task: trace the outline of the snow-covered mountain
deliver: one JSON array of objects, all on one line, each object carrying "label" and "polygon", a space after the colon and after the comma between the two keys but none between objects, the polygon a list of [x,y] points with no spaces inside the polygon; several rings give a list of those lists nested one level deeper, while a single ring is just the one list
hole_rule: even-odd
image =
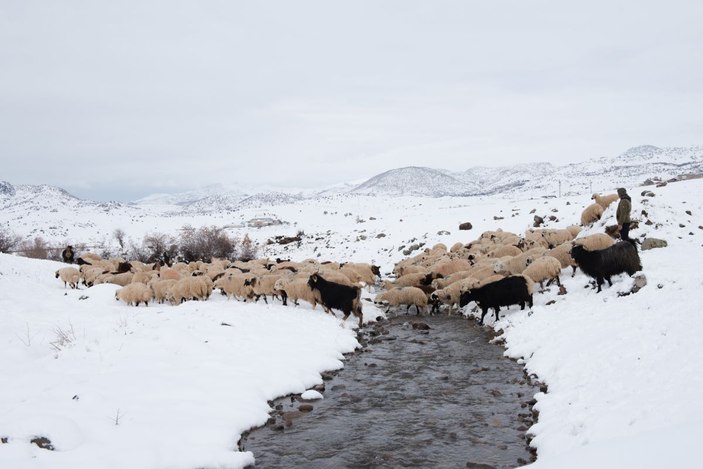
[{"label": "snow-covered mountain", "polygon": [[468,185],[455,177],[438,170],[422,167],[405,167],[387,171],[371,178],[350,191],[352,193],[370,195],[397,196],[427,196],[431,197],[471,195],[474,191],[472,186]]},{"label": "snow-covered mountain", "polygon": [[[664,180],[703,174],[703,146],[662,148],[647,145],[632,148],[614,158],[601,158],[560,166],[544,163],[528,163],[499,168],[476,167],[461,171],[421,167],[407,167],[390,170],[357,184],[349,183],[318,189],[301,189],[247,188],[237,185],[214,185],[195,190],[172,194],[155,194],[132,203],[88,201],[77,198],[61,188],[45,185],[13,185],[8,182],[0,182],[0,224],[27,238],[41,236],[57,241],[78,236],[109,238],[114,229],[126,226],[141,226],[141,230],[159,231],[165,218],[171,218],[171,223],[192,223],[199,218],[220,219],[225,223],[246,224],[249,216],[265,216],[264,210],[271,207],[292,206],[311,202],[319,205],[327,198],[387,197],[445,197],[490,196],[516,197],[589,196],[593,192],[610,192],[621,186],[632,188],[642,185],[647,179]],[[76,221],[70,225],[65,222],[69,213]]]}]

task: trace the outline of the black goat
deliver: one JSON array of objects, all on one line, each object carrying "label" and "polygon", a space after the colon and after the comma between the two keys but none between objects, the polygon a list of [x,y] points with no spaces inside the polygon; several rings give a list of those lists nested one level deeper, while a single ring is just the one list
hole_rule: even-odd
[{"label": "black goat", "polygon": [[601,286],[606,279],[610,287],[612,285],[611,276],[627,272],[630,276],[642,269],[640,259],[634,243],[627,241],[621,241],[605,249],[590,251],[586,250],[583,246],[575,245],[571,250],[570,254],[584,273],[589,276],[596,279],[597,287],[597,292],[601,292]]},{"label": "black goat", "polygon": [[352,312],[359,320],[359,328],[362,328],[363,315],[360,302],[360,297],[361,291],[359,287],[345,285],[325,280],[320,274],[314,274],[309,277],[308,285],[313,291],[317,290],[321,299],[321,303],[326,312],[332,313],[330,309],[336,309],[341,310],[344,314],[345,321]]},{"label": "black goat", "polygon": [[460,307],[466,306],[470,301],[474,300],[482,310],[480,321],[482,325],[485,316],[490,308],[494,308],[495,312],[496,322],[499,318],[499,312],[500,306],[509,306],[515,304],[519,304],[524,310],[526,302],[531,308],[533,305],[532,292],[533,286],[533,282],[522,275],[517,275],[504,278],[473,289],[462,292],[460,296]]}]

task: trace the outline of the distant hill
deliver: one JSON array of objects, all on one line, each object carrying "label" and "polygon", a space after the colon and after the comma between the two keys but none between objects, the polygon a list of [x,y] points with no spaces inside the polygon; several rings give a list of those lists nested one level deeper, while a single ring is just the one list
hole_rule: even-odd
[{"label": "distant hill", "polygon": [[434,169],[422,167],[405,167],[387,171],[368,180],[349,191],[351,193],[370,195],[397,196],[426,196],[430,197],[453,196],[464,196],[471,195],[474,188],[456,177]]},{"label": "distant hill", "polygon": [[[95,213],[126,217],[141,217],[145,214],[187,215],[191,216],[233,212],[246,208],[262,208],[333,196],[368,196],[389,197],[412,196],[422,197],[519,195],[526,194],[545,196],[588,194],[592,191],[613,191],[620,186],[631,188],[641,185],[645,180],[658,178],[663,180],[695,174],[703,174],[703,146],[679,147],[660,147],[644,145],[631,148],[616,157],[592,159],[584,162],[558,166],[547,163],[529,163],[495,168],[485,167],[474,167],[462,171],[412,166],[389,170],[358,184],[347,183],[325,188],[300,190],[267,188],[247,189],[240,186],[215,185],[175,194],[155,194],[131,203],[110,202],[102,203],[77,198],[61,188],[47,185],[16,185],[0,180],[0,207],[2,211],[0,222],[26,224],[30,214],[43,215],[42,222],[47,228],[34,227],[37,232],[57,233],[56,227],[61,225],[61,213],[67,210],[81,214],[87,228],[92,225]],[[46,213],[54,213],[57,217],[48,217]]]}]

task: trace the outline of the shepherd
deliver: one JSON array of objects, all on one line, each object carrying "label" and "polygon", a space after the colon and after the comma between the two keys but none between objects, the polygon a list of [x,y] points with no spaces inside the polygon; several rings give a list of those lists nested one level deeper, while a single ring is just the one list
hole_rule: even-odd
[{"label": "shepherd", "polygon": [[634,242],[629,237],[629,233],[631,221],[631,198],[627,193],[625,188],[618,188],[617,192],[620,199],[616,213],[616,218],[621,239],[624,241]]}]

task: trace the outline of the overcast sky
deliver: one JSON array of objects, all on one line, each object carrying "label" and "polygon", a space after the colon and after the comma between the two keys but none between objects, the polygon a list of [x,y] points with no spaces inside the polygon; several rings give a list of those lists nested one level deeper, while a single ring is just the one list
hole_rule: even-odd
[{"label": "overcast sky", "polygon": [[411,165],[460,170],[479,165],[495,166],[534,161],[562,164],[603,156],[615,156],[635,145],[684,146],[703,143],[703,3],[697,0],[487,1],[332,1],[54,1],[0,0],[0,179],[16,184],[56,184],[80,197],[101,200],[132,200],[155,192],[173,192],[216,183],[308,188],[367,178],[386,170]]}]

